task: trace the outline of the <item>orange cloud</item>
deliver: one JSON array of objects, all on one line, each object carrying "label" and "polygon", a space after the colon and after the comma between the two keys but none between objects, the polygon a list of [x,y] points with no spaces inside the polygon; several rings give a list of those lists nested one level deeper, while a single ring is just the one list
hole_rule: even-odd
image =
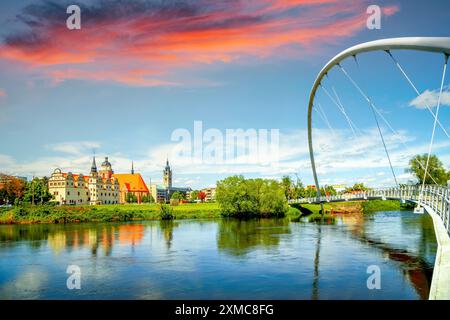
[{"label": "orange cloud", "polygon": [[2,89],[0,87],[0,97],[6,97],[6,92]]},{"label": "orange cloud", "polygon": [[[60,16],[60,10],[66,11],[64,5],[50,2],[27,7],[21,20],[30,28],[31,32],[9,35],[0,47],[0,57],[28,64],[35,68],[42,68],[56,83],[74,78],[94,81],[111,81],[136,86],[168,86],[181,84],[176,79],[178,70],[219,62],[225,63],[254,57],[263,58],[279,56],[285,47],[308,48],[353,35],[365,27],[367,4],[351,0],[239,0],[223,2],[200,0],[196,2],[177,2],[175,6],[171,1],[156,4],[131,0],[118,1],[103,1],[92,7],[82,7],[82,30],[68,31],[65,26],[65,16]],[[383,7],[384,14],[393,16],[398,10],[398,6]]]}]

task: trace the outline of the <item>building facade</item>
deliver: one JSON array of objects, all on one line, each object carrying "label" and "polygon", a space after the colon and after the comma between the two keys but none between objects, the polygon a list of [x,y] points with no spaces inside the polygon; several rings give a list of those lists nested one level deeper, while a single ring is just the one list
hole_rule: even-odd
[{"label": "building facade", "polygon": [[210,187],[212,188],[206,188],[201,190],[201,192],[204,192],[206,196],[204,200],[208,202],[215,201],[216,195],[216,188]]},{"label": "building facade", "polygon": [[98,173],[94,156],[92,163],[90,173],[87,177],[82,174],[64,173],[59,168],[55,169],[50,178],[48,184],[49,191],[55,198],[52,200],[62,205],[83,205],[114,204],[119,203],[119,182],[112,175],[104,174],[103,169],[104,162],[101,169]]},{"label": "building facade", "polygon": [[150,192],[142,177],[140,173],[135,173],[134,168],[134,164],[132,161],[131,169],[131,173],[127,174],[115,174],[109,161],[107,156],[101,166],[101,170],[99,172],[100,176],[105,179],[110,179],[112,178],[116,181],[118,181],[119,187],[119,203],[123,204],[128,202],[126,196],[131,195],[135,198],[137,203],[142,203],[143,197],[150,195]]},{"label": "building facade", "polygon": [[133,173],[129,174],[114,174],[114,177],[119,181],[120,189],[120,203],[127,203],[127,196],[132,194],[135,198],[137,203],[142,203],[144,197],[150,195],[150,191],[145,183],[143,177],[138,173]]}]

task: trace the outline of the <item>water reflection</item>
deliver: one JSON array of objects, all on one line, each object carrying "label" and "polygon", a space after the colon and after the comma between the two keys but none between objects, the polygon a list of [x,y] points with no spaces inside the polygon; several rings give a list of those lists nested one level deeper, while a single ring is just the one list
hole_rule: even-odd
[{"label": "water reflection", "polygon": [[170,249],[172,245],[173,235],[173,231],[179,224],[179,222],[176,222],[172,220],[161,220],[159,224],[159,230],[160,230],[162,234],[166,244],[166,248],[169,250]]},{"label": "water reflection", "polygon": [[[436,252],[435,237],[432,220],[428,215],[414,216],[409,213],[396,213],[388,212],[383,214],[372,215],[354,214],[340,215],[339,220],[342,224],[347,226],[351,236],[355,239],[373,248],[381,251],[385,255],[386,259],[397,262],[403,273],[408,279],[416,291],[422,299],[428,299],[432,277],[434,261],[434,255],[430,260],[430,255]],[[393,225],[399,226],[402,230],[401,234],[391,229]],[[384,226],[379,224],[373,223],[377,219],[389,220],[383,222]],[[418,246],[413,250],[406,250],[413,242]],[[395,219],[399,224],[392,223]]]},{"label": "water reflection", "polygon": [[[433,226],[430,217],[414,215],[410,213],[390,212],[371,215],[351,215],[339,216],[336,224],[291,223],[285,219],[193,221],[155,221],[151,222],[54,225],[16,225],[0,226],[0,298],[70,298],[100,298],[121,299],[151,297],[171,299],[227,299],[231,298],[280,299],[427,299],[436,249]],[[88,281],[81,292],[65,292],[66,270],[68,263],[80,265]],[[371,264],[382,265],[383,290],[367,290],[366,283],[367,278],[366,267]],[[24,289],[23,282],[34,277],[40,277],[28,289]]]},{"label": "water reflection", "polygon": [[129,245],[133,247],[140,244],[145,234],[145,226],[142,224],[84,224],[82,225],[69,225],[65,226],[57,225],[11,225],[1,226],[0,231],[0,242],[5,246],[14,246],[24,241],[32,248],[39,248],[46,242],[55,255],[59,255],[64,249],[68,252],[88,247],[93,255],[97,255],[98,249],[101,248],[106,256],[110,256],[114,245]]},{"label": "water reflection", "polygon": [[246,220],[244,221],[232,219],[225,219],[220,221],[219,222],[219,228],[217,238],[217,245],[219,250],[231,255],[238,256],[244,255],[256,248],[260,247],[264,247],[268,249],[279,245],[281,235],[290,234],[289,221],[285,219],[276,219]]},{"label": "water reflection", "polygon": [[321,224],[319,224],[317,230],[318,233],[316,242],[314,264],[314,268],[313,287],[311,299],[314,300],[318,300],[319,296],[318,286],[319,276],[320,255],[321,241],[321,232],[322,228]]}]

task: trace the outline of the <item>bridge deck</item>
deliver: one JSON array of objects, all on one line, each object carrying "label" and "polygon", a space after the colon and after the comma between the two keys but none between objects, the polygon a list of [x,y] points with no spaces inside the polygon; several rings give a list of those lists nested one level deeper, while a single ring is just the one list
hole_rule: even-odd
[{"label": "bridge deck", "polygon": [[447,231],[441,221],[440,217],[436,214],[432,208],[427,205],[423,205],[424,208],[433,219],[435,233],[438,245],[433,273],[433,275],[429,298],[431,300],[450,300],[450,240]]}]

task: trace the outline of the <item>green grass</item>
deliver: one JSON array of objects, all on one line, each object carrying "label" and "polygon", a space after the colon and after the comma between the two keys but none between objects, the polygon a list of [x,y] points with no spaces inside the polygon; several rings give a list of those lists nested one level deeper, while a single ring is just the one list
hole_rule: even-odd
[{"label": "green grass", "polygon": [[[345,207],[355,209],[362,213],[368,213],[380,211],[390,211],[411,210],[414,206],[411,204],[402,204],[397,200],[370,200],[368,201],[350,201],[344,202],[324,203],[324,209],[325,211],[324,220],[334,219],[332,215],[330,214],[332,210],[345,210]],[[310,222],[320,221],[322,218],[320,214],[320,210],[321,208],[319,204],[301,204],[302,210],[305,211],[311,211],[310,215],[300,212],[298,204],[295,207],[296,212],[292,206],[288,213],[288,217],[293,221],[300,221],[301,218],[307,217]]]},{"label": "green grass", "polygon": [[[25,223],[59,223],[82,222],[96,222],[119,221],[144,220],[160,220],[160,215],[159,206],[156,204],[143,204],[137,205],[132,204],[128,205],[110,205],[88,206],[24,206],[8,208],[3,208],[0,211],[0,224]],[[183,204],[172,207],[175,219],[195,219],[220,218],[220,211],[217,203],[196,203],[194,204]]]},{"label": "green grass", "polygon": [[[8,208],[0,208],[0,224],[27,223],[56,223],[89,222],[125,221],[140,220],[160,220],[159,204],[128,204],[126,205],[71,206],[52,206],[48,205],[40,206],[24,206]],[[334,219],[329,213],[333,210],[341,209],[347,207],[360,207],[361,212],[368,213],[378,211],[395,211],[407,209],[411,209],[410,206],[402,204],[398,201],[394,200],[370,200],[372,201],[328,203],[324,204],[325,213],[324,220],[328,222]],[[183,219],[208,219],[221,218],[221,214],[220,209],[217,203],[188,203],[172,207],[174,218],[178,220]],[[302,207],[311,211],[311,215],[306,215],[297,208],[291,207],[285,216],[292,221],[298,221],[307,216],[310,222],[320,221],[322,217],[319,212],[321,206],[317,204],[302,204]]]},{"label": "green grass", "polygon": [[405,203],[407,204],[401,204],[401,202],[397,200],[373,200],[369,201],[363,202],[362,203],[361,205],[364,213],[369,213],[379,211],[391,211],[410,210],[414,208],[414,204]]}]

